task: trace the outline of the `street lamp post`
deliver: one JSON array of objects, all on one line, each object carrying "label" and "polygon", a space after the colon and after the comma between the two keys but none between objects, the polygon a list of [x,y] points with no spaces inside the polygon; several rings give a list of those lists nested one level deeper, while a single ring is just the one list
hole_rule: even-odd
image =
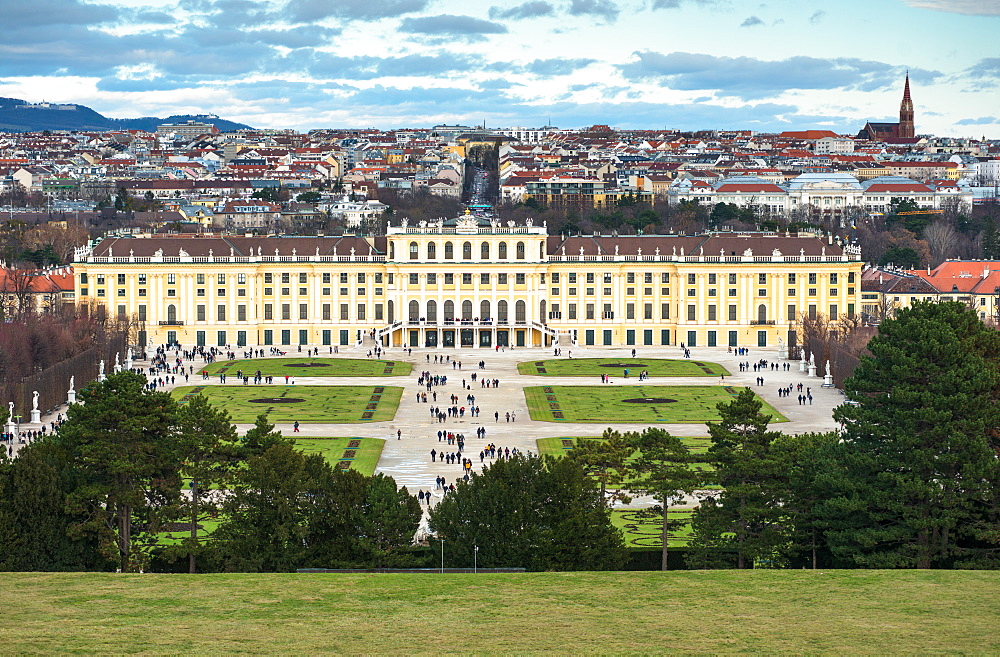
[{"label": "street lamp post", "polygon": [[445,542],[443,538],[441,540],[441,567],[440,571],[443,575],[444,569],[444,546]]},{"label": "street lamp post", "polygon": [[479,551],[478,545],[474,545],[474,573],[477,573],[477,563],[478,549]]}]

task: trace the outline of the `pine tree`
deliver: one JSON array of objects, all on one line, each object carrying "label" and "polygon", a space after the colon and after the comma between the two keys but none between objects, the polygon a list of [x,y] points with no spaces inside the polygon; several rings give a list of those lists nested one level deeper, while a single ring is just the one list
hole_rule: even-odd
[{"label": "pine tree", "polygon": [[217,515],[219,497],[222,493],[236,463],[239,454],[236,430],[230,421],[228,413],[224,410],[213,408],[203,395],[196,395],[180,408],[178,415],[179,448],[182,460],[181,476],[189,482],[187,494],[183,496],[180,506],[180,516],[189,522],[189,536],[178,546],[170,550],[175,553],[184,554],[188,557],[190,573],[195,573],[197,557],[203,546],[204,537],[199,534],[200,523]]},{"label": "pine tree", "polygon": [[717,562],[715,552],[735,551],[737,568],[753,567],[757,562],[775,565],[783,560],[788,539],[780,500],[785,490],[780,460],[770,446],[781,433],[767,430],[771,416],[761,414],[762,403],[749,388],[744,388],[731,403],[718,403],[721,421],[707,424],[713,443],[708,452],[709,461],[715,468],[714,482],[723,487],[714,503],[702,504],[694,513],[691,563],[703,565]]},{"label": "pine tree", "polygon": [[662,545],[661,570],[668,570],[668,540],[670,528],[669,508],[672,503],[682,500],[686,494],[691,494],[700,485],[701,475],[692,469],[690,462],[690,453],[686,445],[678,438],[659,428],[649,428],[640,434],[634,433],[629,435],[630,442],[637,448],[639,455],[635,464],[637,478],[629,485],[629,489],[636,494],[653,496],[658,503],[662,516]]},{"label": "pine tree", "polygon": [[1000,519],[998,501],[1000,438],[1000,334],[980,321],[974,311],[957,302],[925,302],[898,311],[895,319],[884,322],[867,347],[872,355],[863,357],[853,376],[845,382],[845,389],[860,404],[839,406],[833,417],[844,425],[842,457],[844,489],[827,503],[828,511],[839,524],[827,532],[834,553],[846,562],[865,567],[946,567],[966,562],[1000,565]]},{"label": "pine tree", "polygon": [[243,439],[243,455],[246,459],[251,456],[263,454],[271,447],[279,444],[293,446],[295,441],[293,437],[284,437],[280,431],[274,431],[275,425],[269,422],[266,413],[262,413],[257,416],[254,426],[247,431]]},{"label": "pine tree", "polygon": [[467,566],[474,562],[473,552],[478,545],[478,563],[484,567],[523,567],[529,570],[600,570],[621,568],[625,559],[624,543],[620,531],[611,525],[609,510],[600,498],[596,482],[584,473],[579,464],[568,459],[545,459],[518,455],[498,460],[467,482],[460,482],[455,492],[448,494],[430,513],[430,527],[445,543],[446,564]]},{"label": "pine tree", "polygon": [[179,453],[175,428],[177,405],[167,393],[145,390],[145,377],[130,371],[110,375],[105,381],[91,384],[79,393],[82,403],[69,406],[67,421],[50,440],[65,452],[68,465],[77,475],[67,501],[68,507],[82,518],[74,527],[76,535],[95,534],[104,553],[117,559],[121,572],[137,571],[145,566],[167,511],[175,507],[180,494]]},{"label": "pine tree", "polygon": [[635,448],[631,440],[620,433],[609,428],[604,431],[602,439],[577,439],[572,450],[564,457],[579,464],[587,475],[594,477],[599,483],[601,498],[607,504],[616,501],[629,502],[628,489],[620,485],[629,478],[633,470],[629,463]]}]

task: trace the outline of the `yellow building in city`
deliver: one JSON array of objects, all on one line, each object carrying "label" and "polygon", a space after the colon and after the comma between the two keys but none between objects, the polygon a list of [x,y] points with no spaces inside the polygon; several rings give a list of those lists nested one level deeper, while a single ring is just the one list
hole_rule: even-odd
[{"label": "yellow building in city", "polygon": [[809,235],[722,232],[702,235],[551,236],[544,225],[503,223],[468,216],[448,221],[390,226],[385,236],[257,237],[224,235],[115,237],[75,254],[76,299],[84,306],[95,300],[113,313],[139,320],[139,344],[321,346],[381,343],[388,346],[492,348],[498,346],[604,345],[777,346],[779,338],[794,344],[794,330],[802,315],[824,315],[835,323],[860,311],[861,250]]}]

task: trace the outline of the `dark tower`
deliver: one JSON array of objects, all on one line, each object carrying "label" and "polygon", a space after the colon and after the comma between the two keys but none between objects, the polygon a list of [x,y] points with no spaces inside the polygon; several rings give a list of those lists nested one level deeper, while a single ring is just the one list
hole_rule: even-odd
[{"label": "dark tower", "polygon": [[913,103],[910,96],[909,78],[907,71],[903,97],[900,105],[898,135],[899,138],[912,138],[915,136],[914,131],[914,112]]}]

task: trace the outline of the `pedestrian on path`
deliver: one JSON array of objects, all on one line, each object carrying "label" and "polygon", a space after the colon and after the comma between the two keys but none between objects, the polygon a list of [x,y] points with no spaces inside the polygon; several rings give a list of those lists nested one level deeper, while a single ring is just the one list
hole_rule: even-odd
[{"label": "pedestrian on path", "polygon": [[298,421],[295,421],[293,425],[293,432],[299,432],[299,426],[300,426]]}]

